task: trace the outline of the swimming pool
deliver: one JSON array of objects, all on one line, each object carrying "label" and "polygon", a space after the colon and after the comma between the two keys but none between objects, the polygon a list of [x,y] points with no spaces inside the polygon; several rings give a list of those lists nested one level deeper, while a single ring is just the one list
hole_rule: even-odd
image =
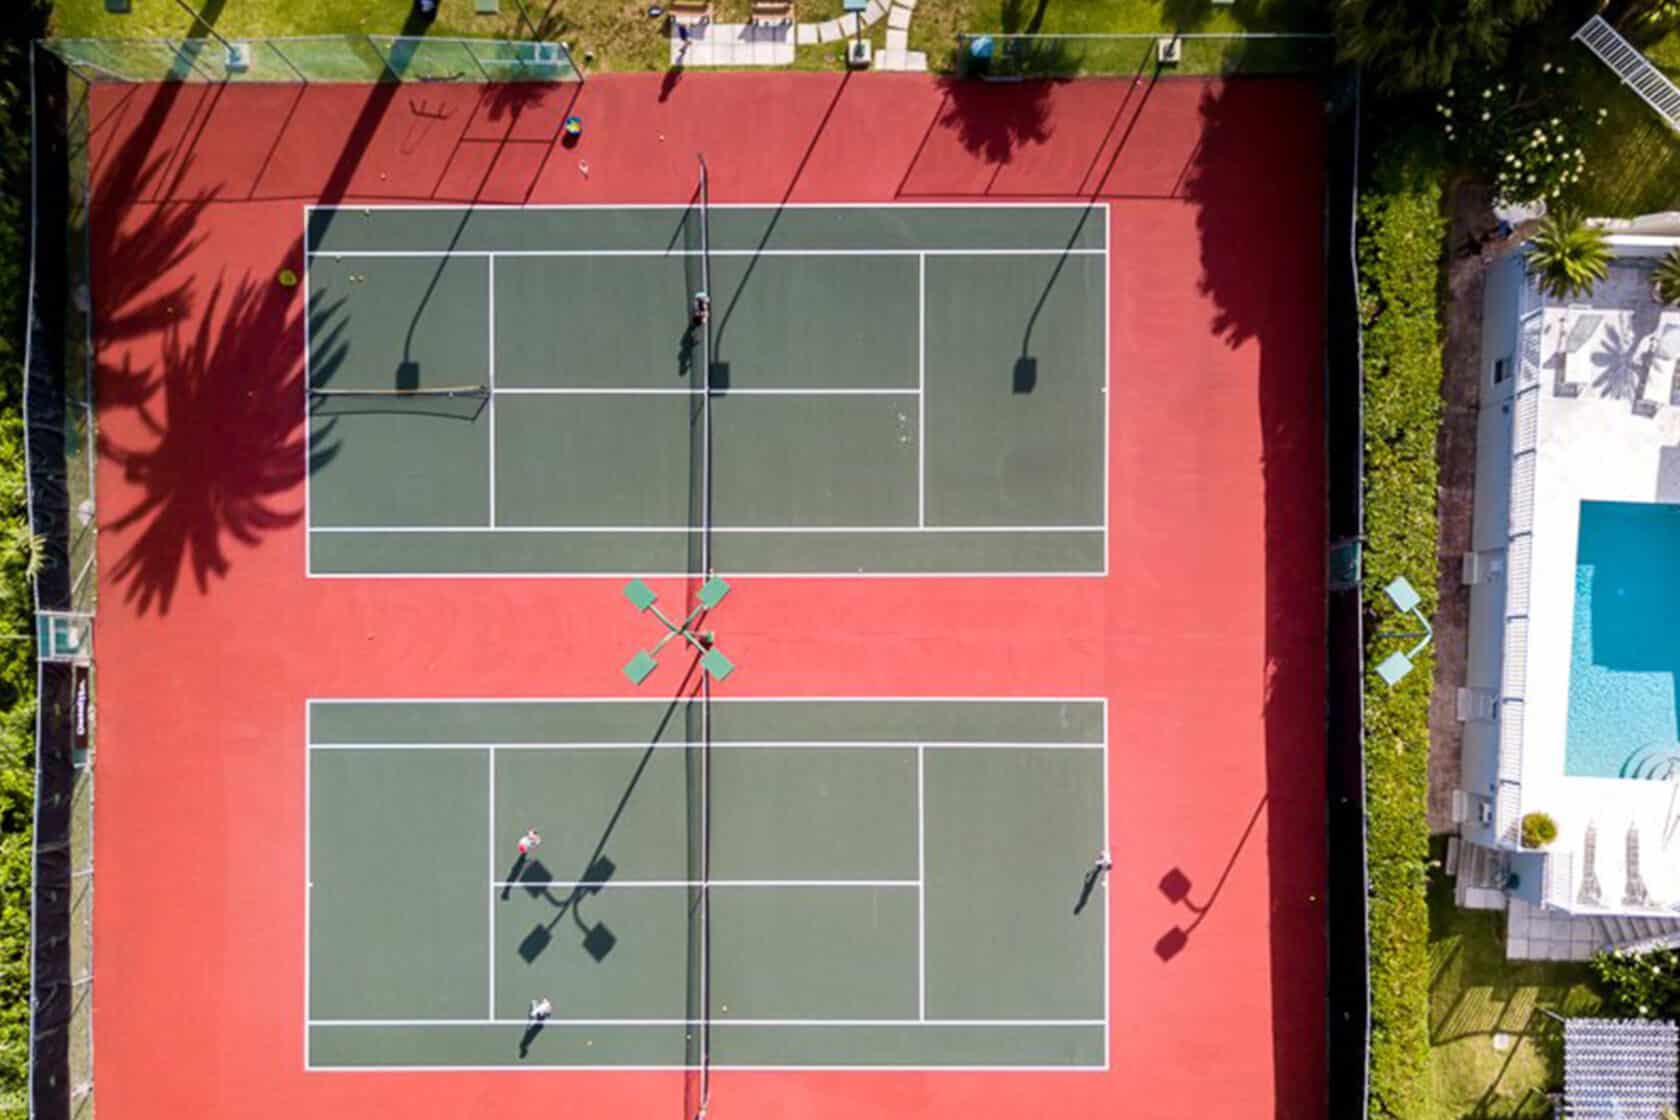
[{"label": "swimming pool", "polygon": [[1680,506],[1668,504],[1583,501],[1581,505],[1567,721],[1565,772],[1573,776],[1642,777],[1666,757],[1680,754],[1680,714],[1676,705],[1676,674],[1680,672]]}]

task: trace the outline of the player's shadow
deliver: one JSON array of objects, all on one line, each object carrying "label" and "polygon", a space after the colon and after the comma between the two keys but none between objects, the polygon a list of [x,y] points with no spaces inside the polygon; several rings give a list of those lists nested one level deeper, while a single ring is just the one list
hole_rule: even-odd
[{"label": "player's shadow", "polygon": [[530,1049],[535,1040],[539,1036],[546,1026],[546,1020],[534,1019],[527,1026],[521,1038],[518,1053],[521,1059],[527,1058]]},{"label": "player's shadow", "polygon": [[1104,873],[1104,868],[1098,865],[1093,865],[1085,874],[1079,894],[1072,912],[1076,915],[1082,914]]}]

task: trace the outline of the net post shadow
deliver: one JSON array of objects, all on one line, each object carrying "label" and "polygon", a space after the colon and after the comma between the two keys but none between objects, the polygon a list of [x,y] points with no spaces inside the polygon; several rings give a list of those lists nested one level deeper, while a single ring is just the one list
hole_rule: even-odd
[{"label": "net post shadow", "polygon": [[[1018,395],[1030,394],[1036,389],[1038,380],[1038,362],[1031,352],[1032,335],[1052,291],[1094,212],[1104,184],[1126,146],[1154,91],[1160,74],[1160,64],[1155,62],[1148,86],[1144,90],[1135,112],[1112,152],[1108,161],[1088,192],[1085,205],[1024,327],[1020,354],[1015,361],[1012,372],[1011,392]],[[1131,97],[1130,88],[1120,110],[1121,114]],[[1138,73],[1139,79],[1148,62],[1141,64]]]},{"label": "net post shadow", "polygon": [[1204,902],[1197,904],[1189,898],[1194,884],[1183,870],[1175,866],[1166,872],[1158,884],[1158,889],[1173,905],[1182,905],[1195,916],[1185,927],[1173,926],[1157,940],[1153,950],[1163,963],[1168,963],[1187,947],[1190,937],[1211,911],[1255,828],[1269,800],[1269,795],[1263,794],[1254,809],[1248,823]]},{"label": "net post shadow", "polygon": [[[696,690],[693,683],[699,670],[698,658],[690,660],[687,670],[649,737],[648,742],[605,827],[565,897],[556,898],[549,888],[553,878],[539,861],[529,861],[518,878],[510,873],[509,882],[520,881],[531,895],[545,897],[557,911],[548,922],[536,924],[520,943],[517,954],[529,965],[551,944],[555,927],[568,916],[584,933],[583,947],[597,963],[605,959],[616,944],[617,938],[602,922],[591,927],[578,912],[582,900],[599,892],[616,871],[616,865],[605,855],[608,843],[667,730],[694,700]],[[504,887],[504,900],[512,887]]]}]

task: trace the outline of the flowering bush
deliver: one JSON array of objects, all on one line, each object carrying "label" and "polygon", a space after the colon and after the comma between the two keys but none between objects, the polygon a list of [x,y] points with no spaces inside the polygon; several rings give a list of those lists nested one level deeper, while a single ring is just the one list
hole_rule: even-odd
[{"label": "flowering bush", "polygon": [[1670,1019],[1680,1016],[1680,949],[1664,948],[1640,953],[1618,950],[1599,953],[1592,961],[1592,970],[1604,988],[1611,1008],[1625,1016],[1649,1019]]},{"label": "flowering bush", "polygon": [[1577,91],[1567,85],[1564,66],[1544,61],[1535,72],[1521,81],[1505,81],[1493,76],[1450,86],[1436,106],[1449,147],[1493,184],[1497,204],[1557,203],[1567,197],[1582,178],[1585,166],[1585,138],[1607,115],[1607,108],[1590,108],[1579,101]]}]

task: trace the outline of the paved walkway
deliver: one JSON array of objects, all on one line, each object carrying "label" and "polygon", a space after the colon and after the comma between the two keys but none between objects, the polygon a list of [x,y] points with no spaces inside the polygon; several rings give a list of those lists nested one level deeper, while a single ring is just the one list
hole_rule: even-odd
[{"label": "paved walkway", "polygon": [[887,20],[886,47],[876,52],[872,63],[877,70],[926,71],[926,53],[909,49],[909,31],[917,0],[869,0],[860,22],[858,14],[848,14],[821,22],[795,23],[791,21],[722,24],[706,19],[673,21],[670,34],[670,63],[672,67],[722,67],[787,66],[794,63],[796,46],[838,43],[876,25],[884,16]]},{"label": "paved walkway", "polygon": [[1443,407],[1437,441],[1438,469],[1438,543],[1436,581],[1438,605],[1434,618],[1435,673],[1430,712],[1428,823],[1432,834],[1456,831],[1451,809],[1452,793],[1462,787],[1462,726],[1457,717],[1457,689],[1466,683],[1470,589],[1462,582],[1462,555],[1472,547],[1477,423],[1481,366],[1481,324],[1486,265],[1477,255],[1455,251],[1483,234],[1493,225],[1486,192],[1469,183],[1458,183],[1449,194],[1448,285],[1441,393]]}]

